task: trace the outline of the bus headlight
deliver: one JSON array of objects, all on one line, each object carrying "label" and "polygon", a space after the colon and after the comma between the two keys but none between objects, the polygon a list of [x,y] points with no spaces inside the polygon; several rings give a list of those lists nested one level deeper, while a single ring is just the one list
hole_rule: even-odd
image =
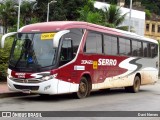
[{"label": "bus headlight", "polygon": [[53,75],[42,77],[42,80],[46,81],[57,77],[58,74],[53,74]]},{"label": "bus headlight", "polygon": [[54,78],[51,76],[46,76],[41,79],[45,81],[52,79]]}]

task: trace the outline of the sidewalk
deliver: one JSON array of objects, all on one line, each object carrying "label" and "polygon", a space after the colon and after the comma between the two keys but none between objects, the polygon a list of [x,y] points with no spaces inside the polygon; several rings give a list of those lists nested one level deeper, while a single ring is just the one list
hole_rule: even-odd
[{"label": "sidewalk", "polygon": [[9,90],[6,82],[0,82],[0,94],[5,93],[11,92]]}]

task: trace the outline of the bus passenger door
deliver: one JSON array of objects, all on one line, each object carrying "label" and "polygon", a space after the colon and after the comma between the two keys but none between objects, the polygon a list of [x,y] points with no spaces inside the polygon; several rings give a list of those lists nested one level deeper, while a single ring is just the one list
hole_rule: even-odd
[{"label": "bus passenger door", "polygon": [[69,62],[73,59],[73,53],[72,40],[63,40],[60,54],[60,66],[61,66]]},{"label": "bus passenger door", "polygon": [[60,70],[59,75],[61,80],[59,80],[58,87],[58,93],[64,93],[69,92],[70,88],[71,73],[74,71],[72,71],[73,69],[72,70],[73,65],[72,64],[66,65],[68,63],[73,59],[73,52],[72,41],[71,39],[67,39],[66,41],[66,39],[62,41],[62,46],[60,52],[60,57],[59,62]]}]

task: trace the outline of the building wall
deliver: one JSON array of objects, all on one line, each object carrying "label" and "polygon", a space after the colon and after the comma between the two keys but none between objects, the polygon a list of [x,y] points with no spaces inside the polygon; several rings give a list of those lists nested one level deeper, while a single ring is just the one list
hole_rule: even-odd
[{"label": "building wall", "polygon": [[[145,12],[143,11],[133,10],[132,8],[131,15],[131,25],[134,29],[135,33],[139,35],[144,36],[145,22]],[[121,6],[122,15],[126,13],[127,13],[126,19],[125,20],[122,24],[121,26],[129,26],[129,15],[130,9],[122,7]],[[107,9],[110,5],[106,3],[99,2],[95,2],[94,6],[99,9],[106,10],[103,8],[107,7]]]},{"label": "building wall", "polygon": [[146,20],[145,25],[145,36],[151,38],[158,40],[160,40],[160,22],[158,21]]},{"label": "building wall", "polygon": [[[133,18],[133,16],[131,20],[131,25],[133,28],[133,32],[134,32],[139,35],[144,36],[145,22],[145,20],[137,18]],[[125,21],[120,25],[124,26],[128,26],[129,24],[129,17],[126,17]]]}]

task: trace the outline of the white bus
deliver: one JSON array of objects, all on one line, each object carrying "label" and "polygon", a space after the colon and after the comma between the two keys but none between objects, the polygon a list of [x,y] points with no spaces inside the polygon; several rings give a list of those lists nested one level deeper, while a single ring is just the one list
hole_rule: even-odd
[{"label": "white bus", "polygon": [[85,22],[63,21],[57,22],[49,22],[32,24],[23,27],[17,32],[13,33],[9,33],[3,36],[1,41],[3,47],[6,37],[14,35],[15,37],[11,51],[9,63],[7,82],[10,89],[14,91],[19,91],[31,93],[46,94],[59,94],[76,92],[79,98],[83,98],[89,95],[92,90],[105,89],[119,87],[124,87],[126,90],[134,93],[139,91],[140,85],[153,84],[158,80],[158,65],[159,61],[158,52],[158,42],[155,40],[147,38],[131,33]]}]

